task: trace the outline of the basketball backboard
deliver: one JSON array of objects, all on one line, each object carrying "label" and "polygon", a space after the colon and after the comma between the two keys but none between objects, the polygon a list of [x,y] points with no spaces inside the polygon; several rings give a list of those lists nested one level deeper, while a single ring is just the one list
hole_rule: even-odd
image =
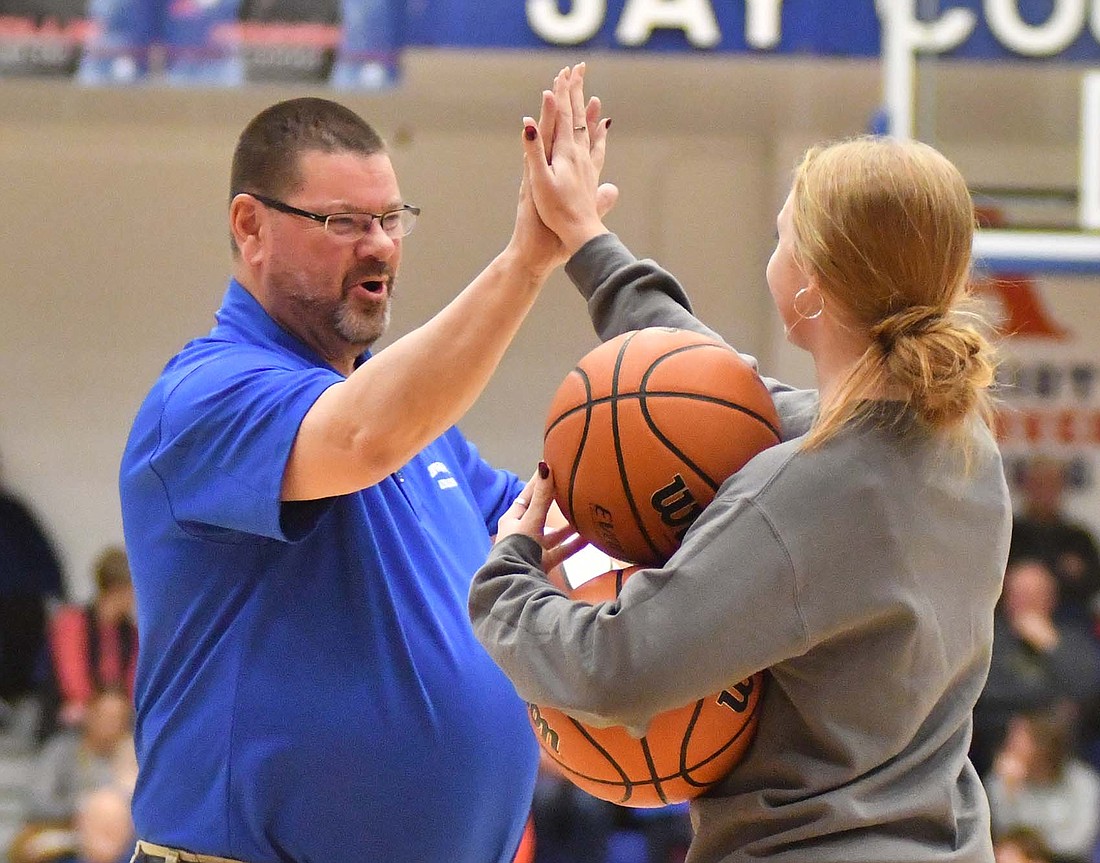
[{"label": "basketball backboard", "polygon": [[[957,42],[974,14],[958,8],[944,11],[937,0],[879,0],[882,37],[883,110],[886,132],[898,137],[919,139],[938,147],[957,161],[970,181],[981,223],[974,247],[976,264],[987,272],[1100,274],[1100,70],[1076,66],[1036,48],[1027,64],[991,62],[967,66],[950,56],[949,46]],[[1074,22],[1052,12],[1042,24],[1019,19],[1014,25],[1034,39],[1058,34]],[[974,161],[956,159],[955,149],[969,154]],[[1006,141],[1016,145],[1013,153],[1001,152]],[[1076,148],[1076,158],[1067,157]]]}]

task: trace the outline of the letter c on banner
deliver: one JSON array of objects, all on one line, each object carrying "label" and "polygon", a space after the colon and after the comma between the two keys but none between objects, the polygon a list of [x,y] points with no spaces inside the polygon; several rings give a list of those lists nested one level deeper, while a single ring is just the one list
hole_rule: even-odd
[{"label": "letter c on banner", "polygon": [[913,51],[921,51],[936,54],[952,50],[964,42],[971,34],[977,22],[975,12],[965,8],[948,9],[935,21],[925,21],[917,18],[915,3],[900,4],[895,0],[876,0],[876,9],[883,27],[900,27],[902,41]]},{"label": "letter c on banner", "polygon": [[581,43],[595,36],[599,30],[606,16],[606,0],[573,0],[570,11],[565,13],[560,12],[556,0],[527,0],[526,8],[528,22],[531,28],[540,38],[555,44],[569,45]]},{"label": "letter c on banner", "polygon": [[1086,0],[1054,0],[1052,11],[1046,22],[1041,25],[1030,25],[1021,18],[1016,0],[985,0],[985,13],[991,31],[1004,46],[1017,53],[1027,56],[1048,56],[1058,54],[1071,44],[1080,34],[1086,22]]}]

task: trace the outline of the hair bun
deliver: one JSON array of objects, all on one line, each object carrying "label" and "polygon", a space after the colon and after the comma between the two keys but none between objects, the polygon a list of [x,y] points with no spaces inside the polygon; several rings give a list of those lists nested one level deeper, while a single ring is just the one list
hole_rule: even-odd
[{"label": "hair bun", "polygon": [[948,426],[963,418],[975,406],[979,392],[993,384],[994,366],[991,346],[978,328],[968,321],[959,318],[962,312],[944,311],[927,307],[915,307],[890,316],[871,329],[871,334],[881,350],[888,378],[910,394],[910,402],[924,419],[935,426]]},{"label": "hair bun", "polygon": [[948,320],[944,312],[937,308],[925,306],[914,306],[888,316],[871,328],[870,334],[885,356],[891,354],[901,339],[919,336],[933,331],[942,325],[947,324]]}]

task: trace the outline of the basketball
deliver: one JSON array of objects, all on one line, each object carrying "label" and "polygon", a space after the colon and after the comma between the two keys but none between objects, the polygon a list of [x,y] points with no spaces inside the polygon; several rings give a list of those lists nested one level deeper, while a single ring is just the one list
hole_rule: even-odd
[{"label": "basketball", "polygon": [[[729,772],[742,758],[755,733],[764,675],[760,673],[691,704],[656,715],[642,738],[636,738],[620,726],[597,728],[583,723],[554,708],[529,703],[529,717],[544,753],[568,780],[594,797],[629,807],[650,808],[683,802],[699,795]],[[616,598],[625,580],[640,566],[601,574],[570,592],[572,598],[594,604]]]},{"label": "basketball", "polygon": [[552,469],[555,498],[562,512],[581,536],[617,560],[650,566],[662,565],[676,549],[689,526],[715,495],[720,484],[756,454],[779,441],[779,421],[769,393],[754,369],[731,348],[704,335],[680,329],[649,328],[621,334],[586,354],[558,388],[549,408],[544,435],[544,459]]}]

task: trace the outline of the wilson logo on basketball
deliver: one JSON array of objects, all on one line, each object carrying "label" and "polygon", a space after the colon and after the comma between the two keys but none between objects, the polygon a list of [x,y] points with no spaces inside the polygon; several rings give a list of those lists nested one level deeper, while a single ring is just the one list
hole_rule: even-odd
[{"label": "wilson logo on basketball", "polygon": [[532,726],[542,745],[552,752],[557,753],[559,749],[559,735],[552,729],[547,721],[543,716],[538,705],[534,703],[528,702],[528,707]]},{"label": "wilson logo on basketball", "polygon": [[676,474],[671,482],[656,491],[650,499],[651,504],[659,516],[661,522],[674,531],[675,536],[680,539],[702,511],[702,509],[680,474]]},{"label": "wilson logo on basketball", "polygon": [[754,678],[749,678],[736,684],[732,687],[734,691],[724,690],[717,696],[718,703],[731,709],[738,713],[743,713],[750,706],[751,696],[755,688]]}]

